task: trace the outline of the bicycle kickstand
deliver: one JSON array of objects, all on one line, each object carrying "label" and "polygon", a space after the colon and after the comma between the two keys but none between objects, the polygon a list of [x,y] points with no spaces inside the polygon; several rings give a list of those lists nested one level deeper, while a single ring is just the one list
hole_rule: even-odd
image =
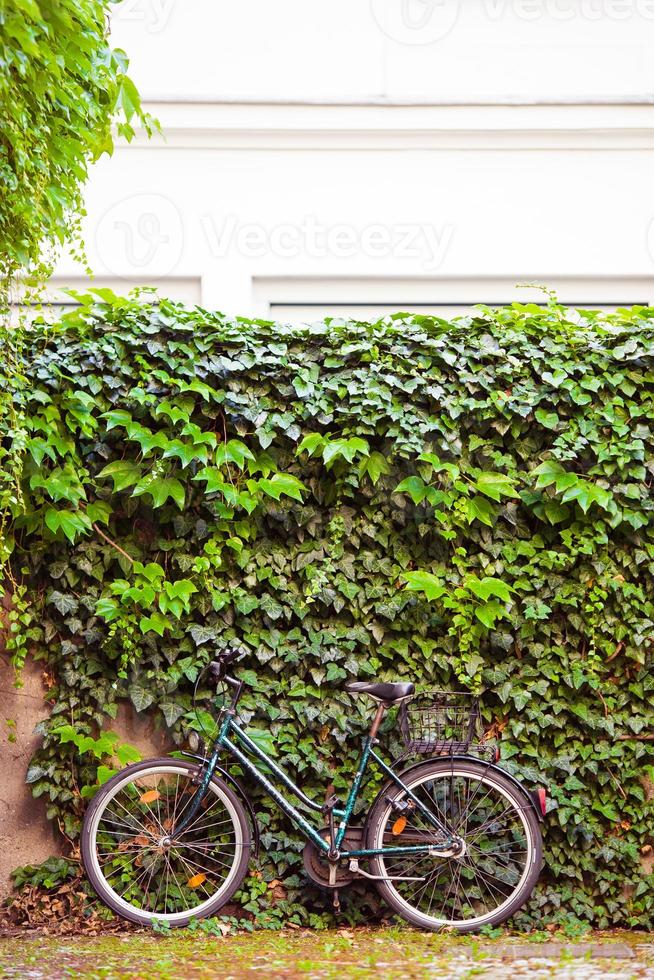
[{"label": "bicycle kickstand", "polygon": [[329,853],[326,855],[329,862],[329,884],[333,887],[332,896],[332,906],[337,915],[341,910],[341,904],[338,895],[338,888],[334,888],[336,881],[336,873],[338,865],[338,850],[336,846],[336,828],[334,822],[334,808],[338,802],[338,797],[332,795],[325,802],[322,811],[329,821]]},{"label": "bicycle kickstand", "polygon": [[[336,847],[336,833],[333,810],[339,801],[337,797],[332,795],[326,802],[322,809],[324,814],[328,815],[330,838],[330,850],[328,855],[329,865],[329,877],[331,886],[336,885],[337,865],[337,861],[333,859],[339,854]],[[337,915],[341,909],[339,897],[339,892],[337,888],[333,888],[332,895],[332,906]]]},{"label": "bicycle kickstand", "polygon": [[[332,906],[336,914],[340,913],[341,908],[339,896],[339,892],[337,888],[333,888],[332,895]],[[337,865],[335,862],[330,862],[329,867],[329,873],[330,885],[333,886],[336,884]]]}]

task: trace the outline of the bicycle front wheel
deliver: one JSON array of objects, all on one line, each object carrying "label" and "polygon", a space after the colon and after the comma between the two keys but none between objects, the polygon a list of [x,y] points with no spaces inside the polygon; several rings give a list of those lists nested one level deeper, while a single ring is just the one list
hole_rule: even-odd
[{"label": "bicycle front wheel", "polygon": [[[465,842],[465,850],[460,857],[445,858],[431,855],[378,856],[371,860],[371,872],[389,879],[413,878],[418,880],[386,880],[377,882],[378,889],[388,904],[405,919],[418,927],[435,930],[448,927],[464,932],[475,931],[486,925],[495,925],[510,917],[526,903],[537,881],[542,862],[542,846],[540,828],[533,807],[525,794],[508,778],[498,770],[473,760],[442,759],[417,766],[403,781],[419,801],[451,831],[461,836]],[[442,842],[443,837],[410,801],[403,789],[395,786],[381,792],[370,813],[367,848],[377,848]]]},{"label": "bicycle front wheel", "polygon": [[242,805],[230,788],[221,779],[213,778],[197,813],[183,832],[176,836],[175,831],[198,788],[198,765],[175,759],[158,759],[137,764],[123,769],[103,785],[91,802],[84,819],[81,844],[82,858],[87,875],[99,897],[116,913],[134,922],[145,924],[163,920],[174,926],[185,926],[192,918],[212,916],[232,897],[246,875],[251,843],[250,828]]}]

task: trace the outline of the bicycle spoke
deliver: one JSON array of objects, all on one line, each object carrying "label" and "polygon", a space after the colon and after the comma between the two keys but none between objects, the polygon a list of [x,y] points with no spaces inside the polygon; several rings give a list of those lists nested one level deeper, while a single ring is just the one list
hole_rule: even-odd
[{"label": "bicycle spoke", "polygon": [[432,880],[432,886],[428,904],[428,910],[431,911],[433,904],[437,891],[439,883],[439,874],[434,874],[431,876]]},{"label": "bicycle spoke", "polygon": [[183,890],[176,875],[175,870],[170,860],[166,854],[166,861],[169,868],[175,881],[177,888],[179,894],[184,902],[187,911],[189,907]]},{"label": "bicycle spoke", "polygon": [[128,890],[136,888],[147,873],[147,867],[141,872],[140,872],[135,881],[128,881],[125,886],[123,890],[120,894],[122,898]]},{"label": "bicycle spoke", "polygon": [[[179,855],[181,861],[190,871],[190,877],[191,879],[198,873],[192,869],[196,868],[199,869],[200,873],[204,873],[205,869],[198,865],[185,859],[183,856]],[[203,881],[199,883],[198,887],[202,889],[209,898],[212,893],[206,887]]]},{"label": "bicycle spoke", "polygon": [[136,821],[139,830],[141,830],[148,834],[150,833],[145,825],[141,823],[135,815],[122,804],[120,800],[115,797],[113,801],[119,805],[128,815],[131,818]]},{"label": "bicycle spoke", "polygon": [[210,784],[200,810],[178,840],[174,840],[174,825],[187,810],[197,791],[192,770],[177,771],[172,767],[142,773],[108,796],[105,807],[96,818],[94,844],[95,869],[116,900],[147,916],[183,916],[202,908],[228,884],[247,844],[237,832],[238,825],[223,793]]},{"label": "bicycle spoke", "polygon": [[[471,869],[473,873],[480,895],[483,893],[483,884],[480,879],[475,868],[471,865]],[[484,908],[487,910],[487,903]]]},{"label": "bicycle spoke", "polygon": [[165,879],[166,883],[165,887],[164,908],[164,912],[168,912],[168,891],[170,875],[170,863],[168,859],[167,855],[165,855],[164,860],[166,868],[166,877]]},{"label": "bicycle spoke", "polygon": [[153,861],[151,869],[150,875],[145,886],[143,890],[144,894],[147,898],[148,893],[148,889],[152,881],[153,876],[155,868],[155,864]]},{"label": "bicycle spoke", "polygon": [[454,887],[455,873],[453,873],[446,893],[443,898],[443,902],[440,911],[440,917],[445,919],[445,915],[444,915],[448,899],[453,887]]},{"label": "bicycle spoke", "polygon": [[[117,855],[122,856],[132,854],[141,853],[145,850],[150,849],[153,845],[141,845],[137,844],[127,848],[122,848]],[[113,858],[115,860],[117,856],[115,851],[102,852],[98,851],[98,857]]]},{"label": "bicycle spoke", "polygon": [[[492,884],[487,875],[479,869],[475,869],[475,874],[479,876],[485,885],[487,890],[493,892],[500,897],[501,902],[504,902],[511,892],[505,892],[500,888]],[[494,879],[499,881],[501,879]]]},{"label": "bicycle spoke", "polygon": [[[185,802],[181,811],[175,822],[178,824],[182,821],[187,810],[195,796],[199,787],[193,785],[193,792],[189,792],[187,801]],[[204,799],[199,806],[202,806],[207,799],[207,796],[205,795]],[[185,791],[183,791],[181,796],[183,796]]]},{"label": "bicycle spoke", "polygon": [[[483,784],[481,780],[478,780],[476,789],[474,791],[472,796],[468,802],[464,816],[470,809],[471,805],[474,801],[476,795],[479,791],[479,789]],[[486,800],[492,791],[492,786],[487,792],[480,802],[483,803],[485,798]],[[461,824],[461,823],[459,823],[454,829],[457,833]]]},{"label": "bicycle spoke", "polygon": [[[114,819],[107,822],[112,823],[117,827],[124,827],[137,834],[142,830],[146,832],[145,827],[139,826],[138,823],[124,823],[120,818],[120,814],[111,813],[110,815]],[[127,815],[131,818],[131,813],[127,809]],[[105,813],[109,812],[108,807]],[[124,806],[122,810],[126,810]],[[113,800],[112,800],[112,802],[118,802]],[[103,820],[105,819],[103,814]]]},{"label": "bicycle spoke", "polygon": [[[98,831],[98,835],[113,837],[131,837],[132,839],[139,836],[138,833],[134,834],[134,830],[138,831],[138,827],[136,827],[129,833],[125,830],[109,830],[103,825],[102,828]],[[151,833],[147,836],[152,837]]]},{"label": "bicycle spoke", "polygon": [[485,836],[492,836],[501,833],[506,833],[508,829],[504,828],[500,830],[492,831],[490,829],[504,814],[513,811],[513,807],[507,807],[500,815],[489,819],[480,827],[476,828],[474,833],[469,834],[466,839],[473,843],[482,833]]},{"label": "bicycle spoke", "polygon": [[193,823],[182,832],[180,839],[182,838],[192,830],[201,830],[205,831],[211,828],[223,825],[227,825],[231,823],[231,819],[228,817],[215,823],[210,823],[206,825],[199,825],[196,827]]},{"label": "bicycle spoke", "polygon": [[221,861],[212,854],[205,854],[201,849],[193,847],[189,845],[183,845],[175,844],[174,847],[176,851],[180,849],[191,850],[205,857],[207,861],[211,861],[212,863],[220,865],[230,870],[232,864]]},{"label": "bicycle spoke", "polygon": [[[529,844],[521,805],[497,786],[492,776],[459,770],[452,764],[410,786],[411,792],[435,819],[461,836],[466,848],[460,857],[440,858],[436,855],[381,855],[379,860],[382,872],[392,880],[387,885],[407,906],[438,923],[462,924],[492,915],[509,901],[529,871]],[[440,841],[427,813],[416,807],[408,813],[389,806],[375,846],[387,847],[424,841],[432,846]],[[401,813],[408,815],[408,822],[392,833]],[[401,792],[395,799],[406,801],[409,797]],[[396,879],[419,877],[422,881],[404,881]]]}]

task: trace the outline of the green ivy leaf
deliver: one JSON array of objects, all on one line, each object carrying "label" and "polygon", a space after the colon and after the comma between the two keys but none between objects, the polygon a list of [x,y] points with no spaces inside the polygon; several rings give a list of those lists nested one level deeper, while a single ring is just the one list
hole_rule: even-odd
[{"label": "green ivy leaf", "polygon": [[560,419],[556,412],[549,412],[544,409],[537,409],[535,412],[535,417],[545,428],[552,429],[556,429],[559,424]]},{"label": "green ivy leaf", "polygon": [[195,625],[190,628],[189,632],[193,638],[196,646],[200,646],[217,638],[217,633],[215,627]]},{"label": "green ivy leaf", "polygon": [[481,493],[493,500],[499,502],[502,497],[518,498],[519,496],[515,488],[514,481],[506,474],[491,472],[480,472],[476,478],[474,484],[475,488]]},{"label": "green ivy leaf", "polygon": [[117,409],[103,413],[100,417],[107,420],[106,430],[109,431],[116,427],[126,427],[133,422],[133,419],[131,413],[125,410]]},{"label": "green ivy leaf", "polygon": [[614,804],[610,803],[601,803],[595,802],[591,805],[593,809],[601,814],[608,820],[615,823],[620,823],[621,818]]},{"label": "green ivy leaf", "polygon": [[208,456],[208,450],[205,445],[199,444],[186,443],[176,439],[169,442],[162,454],[162,458],[166,458],[173,457],[179,459],[184,469],[195,461],[206,463]]},{"label": "green ivy leaf", "polygon": [[360,437],[353,437],[346,439],[339,439],[329,440],[325,443],[322,455],[328,469],[338,457],[342,457],[348,462],[352,462],[357,454],[366,456],[369,455],[370,449],[368,442]]},{"label": "green ivy leaf", "polygon": [[391,467],[385,456],[376,451],[371,453],[369,457],[364,457],[359,464],[359,476],[368,475],[373,485],[376,486],[381,476],[391,473]]},{"label": "green ivy leaf", "polygon": [[96,613],[107,622],[111,622],[119,616],[120,612],[120,604],[113,598],[104,597],[99,599],[96,605]]},{"label": "green ivy leaf", "polygon": [[205,493],[213,493],[220,492],[233,503],[238,503],[239,492],[225,479],[226,475],[222,470],[216,467],[203,467],[192,479],[206,482]]},{"label": "green ivy leaf", "polygon": [[161,702],[159,706],[161,711],[164,716],[165,722],[168,727],[172,728],[179,719],[184,715],[185,711],[184,707],[174,702]]},{"label": "green ivy leaf", "polygon": [[264,494],[279,501],[283,494],[301,502],[302,500],[302,493],[307,491],[306,486],[296,477],[289,474],[279,473],[275,473],[270,479],[262,478],[257,481],[257,485]]},{"label": "green ivy leaf", "polygon": [[86,534],[91,526],[91,521],[85,513],[66,510],[57,510],[53,507],[46,508],[44,519],[47,526],[55,535],[60,529],[72,544],[78,536],[82,534]]},{"label": "green ivy leaf", "polygon": [[77,506],[81,500],[86,498],[86,493],[77,474],[67,463],[65,467],[57,467],[45,476],[38,472],[30,477],[29,484],[31,489],[43,488],[52,501],[57,502],[64,500]]},{"label": "green ivy leaf", "polygon": [[240,440],[231,439],[224,443],[220,444],[217,448],[215,456],[215,460],[216,466],[220,467],[226,463],[234,463],[240,470],[245,467],[246,460],[254,461],[255,457],[251,450]]},{"label": "green ivy leaf", "polygon": [[278,752],[277,745],[273,734],[270,730],[252,727],[246,727],[246,733],[259,748],[268,755],[273,757],[277,756]]},{"label": "green ivy leaf", "polygon": [[130,486],[133,486],[140,481],[142,474],[142,470],[140,466],[133,462],[128,460],[118,460],[107,465],[99,472],[98,479],[109,477],[112,479],[114,492],[118,492]]},{"label": "green ivy leaf", "polygon": [[484,600],[488,600],[491,596],[495,596],[499,598],[503,601],[511,601],[511,594],[516,590],[511,586],[502,580],[492,577],[484,577],[480,579],[473,576],[467,576],[465,579],[465,586],[477,597]]},{"label": "green ivy leaf", "polygon": [[405,572],[402,577],[406,582],[406,589],[412,591],[420,591],[424,593],[426,598],[430,600],[436,600],[445,594],[446,590],[437,576],[431,573],[424,571]]},{"label": "green ivy leaf", "polygon": [[172,625],[166,616],[159,612],[155,611],[151,616],[144,616],[139,619],[139,627],[142,633],[154,632],[162,637],[166,629],[171,629]]},{"label": "green ivy leaf", "polygon": [[[142,756],[139,750],[134,746],[127,743],[121,743],[115,747],[115,754],[122,766],[124,766],[141,761]],[[98,772],[98,780],[101,784],[109,778],[100,773],[100,766]]]},{"label": "green ivy leaf", "polygon": [[496,515],[496,511],[492,504],[482,496],[476,496],[469,498],[466,502],[467,521],[471,524],[476,520],[492,528]]},{"label": "green ivy leaf", "polygon": [[414,504],[419,504],[427,497],[428,488],[419,476],[412,476],[403,480],[395,489],[394,493],[408,493]]},{"label": "green ivy leaf", "polygon": [[504,607],[495,601],[489,601],[475,607],[474,614],[477,619],[485,626],[489,629],[493,629],[498,619],[506,618],[508,615]]},{"label": "green ivy leaf", "polygon": [[152,497],[154,509],[160,507],[169,499],[173,499],[181,511],[184,507],[185,499],[185,489],[181,482],[175,477],[153,477],[149,474],[145,479],[141,480],[132,492],[133,498],[147,493]]},{"label": "green ivy leaf", "polygon": [[568,376],[564,370],[560,369],[556,369],[551,372],[543,372],[542,377],[543,381],[558,389]]},{"label": "green ivy leaf", "polygon": [[180,422],[189,423],[192,403],[187,403],[183,401],[179,404],[170,399],[163,399],[154,410],[154,415],[165,415],[175,424]]},{"label": "green ivy leaf", "polygon": [[90,522],[98,523],[109,524],[110,519],[113,512],[111,505],[103,501],[94,501],[86,506],[86,516]]},{"label": "green ivy leaf", "polygon": [[46,601],[54,606],[64,616],[68,615],[77,611],[79,604],[78,600],[72,595],[62,593],[56,590],[51,590],[48,594]]},{"label": "green ivy leaf", "polygon": [[140,713],[148,708],[154,701],[154,695],[151,688],[135,682],[129,688],[129,696],[136,711]]},{"label": "green ivy leaf", "polygon": [[296,450],[296,454],[300,455],[305,452],[312,456],[321,451],[325,444],[325,438],[321,435],[317,433],[311,433],[302,439]]}]

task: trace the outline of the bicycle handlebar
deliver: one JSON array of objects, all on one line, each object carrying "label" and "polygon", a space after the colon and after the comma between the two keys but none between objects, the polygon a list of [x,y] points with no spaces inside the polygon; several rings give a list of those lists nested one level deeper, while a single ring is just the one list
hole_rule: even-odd
[{"label": "bicycle handlebar", "polygon": [[209,680],[216,684],[220,683],[225,677],[226,671],[228,667],[233,661],[237,659],[239,655],[239,651],[232,649],[228,649],[223,652],[214,660],[208,666]]}]

